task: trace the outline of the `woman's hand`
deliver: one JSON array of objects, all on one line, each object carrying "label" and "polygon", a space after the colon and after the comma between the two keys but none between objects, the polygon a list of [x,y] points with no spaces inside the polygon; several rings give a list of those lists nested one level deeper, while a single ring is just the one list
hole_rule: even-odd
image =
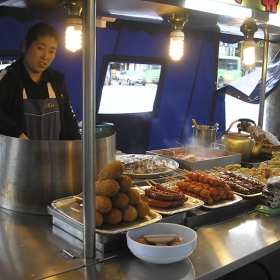
[{"label": "woman's hand", "polygon": [[19,137],[19,138],[24,139],[29,139],[23,132]]}]

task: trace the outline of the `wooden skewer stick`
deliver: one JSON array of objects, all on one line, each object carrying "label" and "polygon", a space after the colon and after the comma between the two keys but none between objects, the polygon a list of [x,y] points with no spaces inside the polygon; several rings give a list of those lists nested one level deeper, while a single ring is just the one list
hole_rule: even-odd
[{"label": "wooden skewer stick", "polygon": [[226,171],[226,169],[224,168],[215,166],[215,168],[219,171]]},{"label": "wooden skewer stick", "polygon": [[78,213],[80,212],[80,210],[73,207],[71,207],[71,211],[72,210]]},{"label": "wooden skewer stick", "polygon": [[152,186],[152,185],[148,180],[144,180],[146,181],[148,185]]},{"label": "wooden skewer stick", "polygon": [[161,177],[166,181],[177,181],[178,179],[179,178],[175,178],[171,176],[159,176]]}]

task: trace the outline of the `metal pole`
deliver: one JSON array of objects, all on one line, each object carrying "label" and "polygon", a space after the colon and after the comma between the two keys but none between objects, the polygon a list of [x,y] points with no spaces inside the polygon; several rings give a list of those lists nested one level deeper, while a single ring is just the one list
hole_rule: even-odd
[{"label": "metal pole", "polygon": [[95,92],[96,76],[96,38],[95,34],[96,4],[96,0],[84,0],[83,3],[83,60],[83,133],[82,137],[83,149],[83,224],[84,254],[84,258],[86,259],[95,258],[95,192],[94,184],[96,180],[96,145],[95,134],[96,90]]},{"label": "metal pole", "polygon": [[265,24],[264,27],[264,38],[263,57],[262,76],[262,80],[260,97],[259,110],[259,117],[258,124],[262,129],[263,125],[264,109],[265,98],[266,84],[267,65],[268,51],[269,38],[269,34],[267,28],[267,24]]}]

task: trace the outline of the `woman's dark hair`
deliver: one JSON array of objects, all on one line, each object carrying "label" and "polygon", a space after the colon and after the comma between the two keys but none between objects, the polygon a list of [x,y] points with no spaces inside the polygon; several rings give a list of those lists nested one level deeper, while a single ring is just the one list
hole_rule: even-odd
[{"label": "woman's dark hair", "polygon": [[54,37],[58,45],[59,45],[59,37],[57,32],[54,28],[49,25],[45,23],[39,23],[32,26],[27,33],[26,36],[25,41],[26,39],[26,46],[29,47],[33,41],[34,41],[40,36],[50,35],[50,36]]}]

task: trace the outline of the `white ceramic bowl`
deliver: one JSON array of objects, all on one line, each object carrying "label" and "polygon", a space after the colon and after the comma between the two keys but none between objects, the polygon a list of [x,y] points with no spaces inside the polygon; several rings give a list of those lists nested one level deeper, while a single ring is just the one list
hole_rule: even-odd
[{"label": "white ceramic bowl", "polygon": [[[176,224],[168,223],[155,223],[131,230],[126,233],[127,244],[129,249],[134,255],[142,260],[155,264],[168,264],[180,261],[188,257],[192,253],[196,246],[197,236],[196,232],[188,227]],[[181,245],[171,246],[156,246],[144,244],[134,241],[144,234],[176,234],[180,239]]]}]

